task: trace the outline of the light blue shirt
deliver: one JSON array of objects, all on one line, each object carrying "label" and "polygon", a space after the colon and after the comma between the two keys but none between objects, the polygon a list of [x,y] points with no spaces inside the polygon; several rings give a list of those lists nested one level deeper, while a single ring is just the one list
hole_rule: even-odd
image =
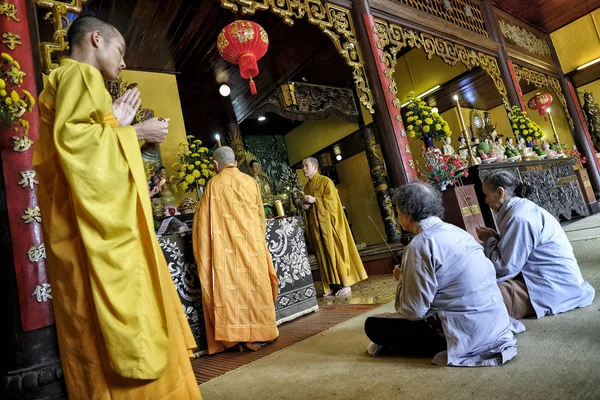
[{"label": "light blue shirt", "polygon": [[469,233],[455,226],[442,222],[438,217],[430,217],[420,221],[420,231],[404,250],[403,254],[401,278],[398,285],[395,307],[399,317],[415,320],[425,318],[435,313],[439,316],[447,343],[447,351],[437,354],[432,361],[435,364],[459,366],[492,366],[502,364],[516,356],[517,352],[515,333],[523,332],[525,328],[520,322],[510,318],[497,285],[493,265],[485,255],[482,248]]},{"label": "light blue shirt", "polygon": [[538,318],[548,315],[552,315],[590,305],[595,297],[595,290],[582,276],[569,241],[556,218],[545,210],[529,200],[517,197],[513,197],[502,205],[497,216],[500,239],[490,238],[487,242],[485,252],[494,264],[499,282],[511,279],[521,273],[525,281],[531,302]]}]

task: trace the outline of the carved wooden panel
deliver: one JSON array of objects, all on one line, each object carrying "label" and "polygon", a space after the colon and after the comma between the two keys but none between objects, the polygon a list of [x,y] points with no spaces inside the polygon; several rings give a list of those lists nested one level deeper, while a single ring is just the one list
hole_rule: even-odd
[{"label": "carved wooden panel", "polygon": [[[467,181],[474,183],[478,192],[478,198],[481,204],[485,204],[485,197],[481,190],[481,184],[490,174],[499,170],[504,170],[513,174],[522,182],[534,188],[528,199],[532,201],[550,213],[559,220],[569,220],[575,217],[588,215],[588,210],[583,198],[575,173],[571,159],[560,159],[556,160],[546,160],[516,163],[498,163],[479,165],[470,169],[474,172]],[[482,213],[488,226],[494,226],[493,215],[486,205]]]},{"label": "carved wooden panel", "polygon": [[398,2],[443,19],[451,23],[479,34],[487,37],[488,35],[481,9],[481,2],[477,0],[437,0],[433,1],[429,0],[394,0]]}]

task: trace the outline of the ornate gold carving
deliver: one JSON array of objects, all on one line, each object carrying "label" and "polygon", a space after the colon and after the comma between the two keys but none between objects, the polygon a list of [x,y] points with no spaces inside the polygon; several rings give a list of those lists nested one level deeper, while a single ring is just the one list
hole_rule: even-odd
[{"label": "ornate gold carving", "polygon": [[405,144],[405,148],[404,148],[406,153],[411,154],[410,146],[407,142],[407,144]]},{"label": "ornate gold carving", "polygon": [[6,32],[1,36],[5,39],[1,42],[6,45],[6,47],[10,49],[10,50],[14,50],[16,47],[16,45],[22,45],[20,35],[15,34],[10,32]]},{"label": "ornate gold carving", "polygon": [[13,142],[13,151],[18,152],[26,152],[32,146],[34,142],[26,135],[22,137],[16,136],[12,136]]},{"label": "ornate gold carving", "polygon": [[24,220],[25,225],[31,223],[35,221],[36,222],[41,223],[41,218],[40,211],[41,213],[39,206],[35,206],[34,208],[27,208],[24,215],[20,217]]},{"label": "ornate gold carving", "polygon": [[4,15],[7,17],[12,19],[17,22],[20,22],[20,19],[17,18],[17,10],[16,5],[5,2],[1,2],[3,3],[0,3],[0,15]]},{"label": "ornate gold carving", "polygon": [[532,53],[550,57],[550,50],[548,45],[544,38],[540,38],[533,33],[519,26],[513,25],[503,20],[499,20],[499,26],[504,37],[512,42],[516,45]]},{"label": "ornate gold carving", "polygon": [[[374,33],[378,35],[377,47],[383,51],[384,55],[381,61],[387,65],[386,76],[390,77],[395,84],[393,77],[397,60],[397,55],[400,50],[406,47],[423,49],[429,59],[436,54],[446,63],[453,66],[460,62],[468,68],[481,67],[492,79],[496,88],[501,96],[506,109],[510,110],[506,89],[502,79],[497,61],[494,57],[473,50],[444,39],[439,38],[394,24],[381,19],[375,19],[375,26]],[[393,102],[396,108],[400,109],[400,102]]]},{"label": "ornate gold carving", "polygon": [[484,36],[488,36],[480,6],[480,3],[472,0],[453,0],[453,2],[447,0],[443,1],[421,0],[395,0],[411,7],[427,13]]},{"label": "ornate gold carving", "polygon": [[557,96],[562,106],[571,130],[574,130],[574,124],[570,116],[567,106],[566,99],[563,94],[559,81],[555,78],[539,72],[514,64],[515,77],[516,76],[518,80],[524,79],[528,84],[532,84],[538,88],[542,88],[553,89]]},{"label": "ornate gold carving", "polygon": [[222,5],[226,9],[236,12],[241,9],[241,14],[252,15],[257,11],[265,11],[270,10],[290,26],[294,23],[293,19],[307,18],[308,22],[316,26],[331,39],[337,50],[352,70],[355,84],[358,91],[361,104],[367,108],[370,112],[374,113],[373,105],[374,101],[366,75],[362,53],[356,35],[350,9],[318,0],[220,0]]},{"label": "ornate gold carving", "polygon": [[245,169],[246,159],[246,151],[242,136],[240,131],[239,126],[231,124],[229,128],[229,142],[230,146],[234,151],[236,157],[237,163],[238,168]]},{"label": "ornate gold carving", "polygon": [[28,257],[31,262],[38,262],[42,259],[46,259],[46,255],[45,246],[46,245],[42,244],[39,247],[33,246],[28,250]]},{"label": "ornate gold carving", "polygon": [[414,160],[408,160],[409,166],[413,169],[415,169],[415,165]]},{"label": "ornate gold carving", "polygon": [[35,179],[36,173],[34,170],[26,170],[28,171],[19,172],[23,179],[17,183],[24,188],[28,187],[32,190],[34,189],[34,185],[40,184],[38,183],[40,182]]},{"label": "ornate gold carving", "polygon": [[68,27],[69,23],[66,17],[67,13],[81,13],[82,7],[88,0],[73,0],[69,3],[58,0],[32,0],[39,7],[47,8],[51,10],[43,19],[52,19],[54,30],[53,42],[43,42],[40,44],[42,67],[44,73],[48,74],[54,69],[58,67],[58,63],[53,61],[53,53],[67,50],[69,47],[66,41]]}]

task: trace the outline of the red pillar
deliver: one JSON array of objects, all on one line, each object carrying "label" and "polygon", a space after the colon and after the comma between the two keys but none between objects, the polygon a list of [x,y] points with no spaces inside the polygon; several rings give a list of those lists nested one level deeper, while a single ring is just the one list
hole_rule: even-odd
[{"label": "red pillar", "polygon": [[392,79],[385,75],[386,65],[382,60],[383,51],[377,47],[378,36],[374,32],[375,22],[370,10],[367,0],[356,0],[353,4],[353,13],[356,23],[357,35],[365,60],[365,68],[375,102],[375,113],[373,117],[391,185],[397,187],[416,179],[416,170],[408,144],[408,139],[401,119],[400,108],[393,103],[397,103],[396,94],[391,92]]},{"label": "red pillar", "polygon": [[[45,267],[45,253],[37,205],[37,180],[32,167],[33,145],[39,135],[39,112],[36,104],[32,112],[26,112],[22,117],[30,126],[28,134],[22,125],[9,126],[2,125],[0,129],[0,151],[2,178],[0,184],[0,284],[0,319],[2,323],[0,365],[0,398],[60,398],[65,397],[52,310],[51,293]],[[20,64],[20,68],[25,74],[21,87],[15,88],[7,82],[8,95],[14,89],[21,95],[25,89],[37,100],[36,76],[42,72],[36,71],[33,49],[37,47],[37,38],[33,43],[30,34],[30,26],[34,27],[33,4],[24,0],[12,0],[4,4],[9,13],[0,14],[0,50],[10,56]],[[14,6],[15,13],[11,15],[11,6]]]}]

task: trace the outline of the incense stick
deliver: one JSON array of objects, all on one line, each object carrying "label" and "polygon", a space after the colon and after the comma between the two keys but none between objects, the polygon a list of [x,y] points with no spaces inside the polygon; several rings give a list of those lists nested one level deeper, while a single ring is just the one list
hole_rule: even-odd
[{"label": "incense stick", "polygon": [[393,251],[389,245],[388,245],[387,241],[381,233],[371,217],[369,216],[367,217],[370,219],[380,236],[383,240],[391,254],[394,259],[399,266],[400,264],[400,263],[393,252]]}]

